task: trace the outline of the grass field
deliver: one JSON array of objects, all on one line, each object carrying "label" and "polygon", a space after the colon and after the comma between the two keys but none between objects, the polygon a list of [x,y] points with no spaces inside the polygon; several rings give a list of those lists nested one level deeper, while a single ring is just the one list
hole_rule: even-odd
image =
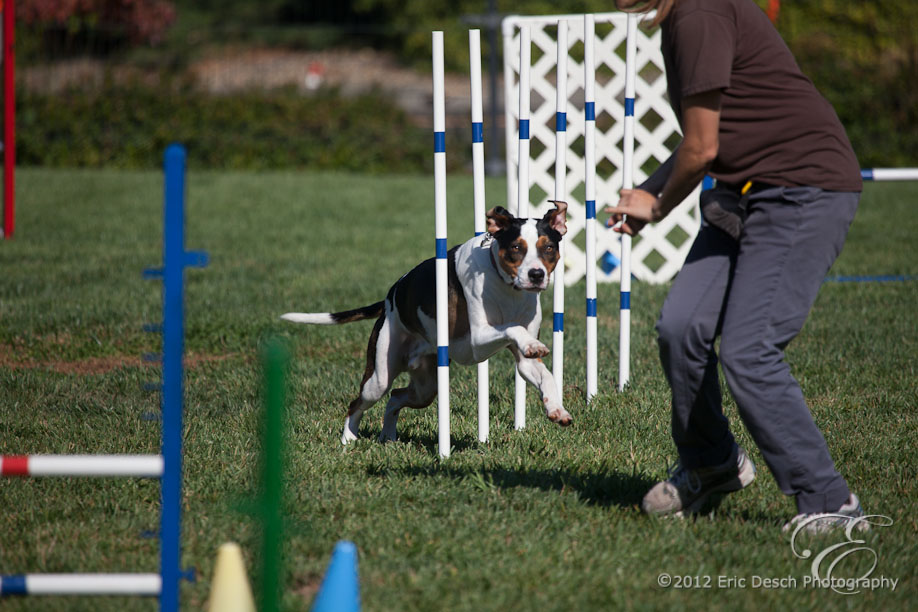
[{"label": "grass field", "polygon": [[[787,352],[836,462],[868,512],[891,517],[893,524],[867,534],[864,546],[875,552],[874,576],[899,580],[895,589],[867,590],[851,595],[806,587],[812,559],[797,558],[780,526],[795,513],[792,501],[781,494],[728,400],[733,428],[761,469],[754,486],[728,498],[711,515],[688,521],[651,520],[637,510],[644,491],[662,476],[675,455],[669,437],[668,391],[657,358],[653,324],[667,289],[635,283],[633,305],[633,385],[624,393],[616,393],[617,286],[600,286],[600,394],[588,408],[583,397],[584,324],[582,284],[567,290],[565,401],[575,425],[561,430],[543,417],[532,392],[526,431],[512,432],[512,383],[509,354],[492,361],[492,442],[478,445],[473,369],[453,368],[452,458],[441,462],[436,451],[436,408],[402,414],[400,442],[380,446],[381,404],[366,415],[362,441],[344,449],[338,441],[345,407],[355,393],[363,368],[369,323],[333,328],[286,326],[276,318],[288,310],[330,311],[378,301],[393,281],[433,250],[432,179],[428,177],[366,177],[340,174],[191,172],[188,179],[187,247],[210,252],[211,266],[187,272],[184,565],[197,569],[198,582],[183,585],[186,609],[203,609],[218,545],[230,539],[244,547],[251,579],[258,586],[259,531],[253,515],[259,460],[260,346],[271,334],[285,337],[293,355],[289,377],[286,607],[291,610],[307,608],[337,539],[353,539],[360,551],[361,599],[366,610],[912,609],[918,599],[918,282],[826,283],[804,330]],[[0,453],[157,453],[160,424],[143,416],[158,410],[157,397],[141,389],[159,370],[140,361],[140,354],[159,350],[157,337],[141,332],[141,324],[159,319],[160,284],[141,279],[141,269],[159,263],[161,242],[161,175],[152,172],[21,170],[15,240],[0,243]],[[0,480],[0,572],[158,571],[158,482],[133,480]],[[918,274],[918,184],[868,184],[845,250],[831,275]],[[2,610],[151,610],[156,601],[123,598],[3,600]],[[450,177],[451,243],[471,234],[471,183],[467,176]],[[874,560],[868,549],[844,557],[832,573],[839,578],[868,573]],[[661,588],[660,574],[697,577],[700,589]],[[796,580],[796,588],[756,588],[755,577]],[[841,533],[810,544],[815,554],[845,540]],[[501,183],[489,183],[489,194],[504,194]]]}]

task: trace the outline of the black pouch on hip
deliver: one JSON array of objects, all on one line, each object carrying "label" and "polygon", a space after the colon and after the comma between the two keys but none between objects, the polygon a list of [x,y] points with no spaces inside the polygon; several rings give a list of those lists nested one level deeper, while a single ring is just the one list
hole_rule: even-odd
[{"label": "black pouch on hip", "polygon": [[740,189],[735,189],[731,186],[718,185],[710,189],[702,192],[700,196],[700,204],[702,215],[708,223],[726,233],[735,240],[739,240],[746,218],[749,193],[743,194]]}]

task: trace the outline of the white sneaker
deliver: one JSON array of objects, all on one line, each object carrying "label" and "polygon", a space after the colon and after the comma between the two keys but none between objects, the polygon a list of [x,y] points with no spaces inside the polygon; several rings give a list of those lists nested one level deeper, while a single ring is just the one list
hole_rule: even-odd
[{"label": "white sneaker", "polygon": [[791,531],[795,532],[804,531],[810,534],[821,534],[840,529],[846,529],[850,526],[860,531],[869,531],[870,523],[865,520],[857,520],[865,516],[857,496],[851,493],[846,503],[841,506],[839,510],[833,513],[805,513],[796,515],[793,519],[784,525],[782,532],[786,533]]},{"label": "white sneaker", "polygon": [[645,513],[653,515],[682,517],[687,513],[695,513],[699,511],[712,494],[734,492],[746,487],[754,480],[756,473],[755,467],[742,448],[736,447],[730,458],[720,465],[689,470],[684,468],[679,461],[669,468],[669,478],[656,484],[643,498],[642,508]]}]

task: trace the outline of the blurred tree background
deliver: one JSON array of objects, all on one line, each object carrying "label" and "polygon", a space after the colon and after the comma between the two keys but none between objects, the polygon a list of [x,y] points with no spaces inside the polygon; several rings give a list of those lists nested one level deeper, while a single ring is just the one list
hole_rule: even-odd
[{"label": "blurred tree background", "polygon": [[[374,72],[377,57],[387,58],[384,67],[415,73],[422,83],[429,81],[430,31],[445,30],[448,68],[460,74],[467,69],[467,16],[486,13],[488,0],[437,2],[419,0],[17,0],[17,121],[20,163],[34,165],[156,167],[165,143],[179,139],[189,144],[189,164],[199,167],[339,169],[374,172],[421,172],[430,170],[429,126],[398,100],[398,87],[386,87],[387,74],[366,89],[331,83],[314,87],[292,82],[271,85],[265,77],[283,59],[301,62],[301,75],[337,54],[349,54],[356,62],[349,72]],[[777,26],[803,69],[835,107],[847,129],[863,166],[918,166],[918,2],[876,1],[799,0],[781,3]],[[504,0],[494,3],[502,14],[554,14],[610,11],[615,4],[609,0]],[[230,63],[236,86],[220,89],[206,69],[217,58]],[[451,168],[462,168],[467,161],[452,155]],[[273,58],[274,64],[252,64],[252,58]],[[246,65],[259,77],[245,81]],[[757,0],[764,10],[769,0]]]}]

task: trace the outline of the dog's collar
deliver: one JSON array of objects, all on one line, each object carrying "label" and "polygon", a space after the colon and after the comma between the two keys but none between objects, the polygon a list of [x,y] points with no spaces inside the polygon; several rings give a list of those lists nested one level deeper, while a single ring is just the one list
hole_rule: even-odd
[{"label": "dog's collar", "polygon": [[496,262],[493,254],[493,250],[489,248],[489,257],[493,267],[499,276],[506,284],[519,291],[520,290],[513,281],[512,279],[508,281],[506,278],[506,272],[501,269]]}]

